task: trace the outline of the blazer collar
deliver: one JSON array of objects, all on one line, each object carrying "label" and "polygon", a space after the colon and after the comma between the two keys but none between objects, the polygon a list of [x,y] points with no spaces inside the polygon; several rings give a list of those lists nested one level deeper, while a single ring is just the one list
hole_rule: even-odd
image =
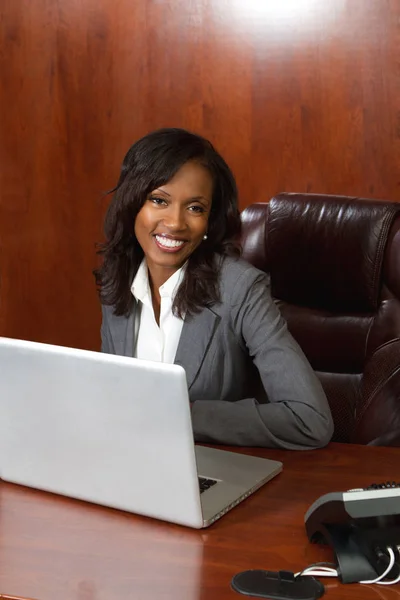
[{"label": "blazer collar", "polygon": [[194,382],[202,364],[210,344],[220,321],[220,317],[209,308],[204,308],[201,313],[187,316],[183,326],[176,354],[174,363],[181,366],[185,369],[188,388],[190,389]]}]

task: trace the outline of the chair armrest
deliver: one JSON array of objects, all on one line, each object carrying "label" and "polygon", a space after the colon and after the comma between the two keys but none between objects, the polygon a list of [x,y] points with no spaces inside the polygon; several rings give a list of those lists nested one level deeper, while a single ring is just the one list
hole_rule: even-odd
[{"label": "chair armrest", "polygon": [[357,408],[355,430],[351,442],[362,444],[400,446],[400,338],[396,338],[380,346],[369,359],[365,367],[362,385],[362,391],[360,404]]},{"label": "chair armrest", "polygon": [[368,443],[368,445],[375,446],[389,446],[400,447],[400,428],[395,430],[390,431],[373,440]]}]

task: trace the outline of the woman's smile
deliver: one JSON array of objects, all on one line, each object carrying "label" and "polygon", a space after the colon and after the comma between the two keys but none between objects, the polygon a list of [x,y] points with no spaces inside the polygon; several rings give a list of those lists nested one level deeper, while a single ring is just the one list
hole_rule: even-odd
[{"label": "woman's smile", "polygon": [[176,253],[180,251],[186,243],[186,241],[162,234],[155,234],[154,237],[156,244],[161,251],[166,252],[171,252]]}]

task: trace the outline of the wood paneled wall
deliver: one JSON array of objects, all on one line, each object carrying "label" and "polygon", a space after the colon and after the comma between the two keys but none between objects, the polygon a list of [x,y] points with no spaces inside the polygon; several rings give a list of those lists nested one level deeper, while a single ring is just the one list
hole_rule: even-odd
[{"label": "wood paneled wall", "polygon": [[394,0],[84,0],[2,0],[0,7],[0,335],[95,349],[99,347],[99,310],[91,272],[96,260],[94,245],[101,237],[101,223],[107,199],[101,194],[115,183],[124,153],[136,138],[159,126],[183,126],[204,134],[215,143],[236,173],[243,207],[255,201],[265,201],[278,191],[304,191],[347,194],[400,200],[400,2]]}]

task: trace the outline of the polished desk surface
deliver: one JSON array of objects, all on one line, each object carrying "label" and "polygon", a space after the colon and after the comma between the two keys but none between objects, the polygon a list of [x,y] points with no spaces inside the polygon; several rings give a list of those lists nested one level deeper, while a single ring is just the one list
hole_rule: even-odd
[{"label": "polished desk surface", "polygon": [[[303,516],[311,503],[322,494],[389,480],[400,480],[400,448],[379,448],[333,444],[315,451],[297,452],[255,449],[246,452],[282,461],[285,467],[282,473],[208,529],[193,530],[0,482],[0,592],[46,600],[221,600],[245,598],[230,589],[231,576],[240,571],[255,568],[298,571],[313,562],[333,559],[330,548],[309,544],[305,533]],[[326,591],[330,598],[350,598],[366,600],[374,598],[395,599],[400,593],[400,586],[386,587],[341,584],[336,580],[325,579]]]}]

